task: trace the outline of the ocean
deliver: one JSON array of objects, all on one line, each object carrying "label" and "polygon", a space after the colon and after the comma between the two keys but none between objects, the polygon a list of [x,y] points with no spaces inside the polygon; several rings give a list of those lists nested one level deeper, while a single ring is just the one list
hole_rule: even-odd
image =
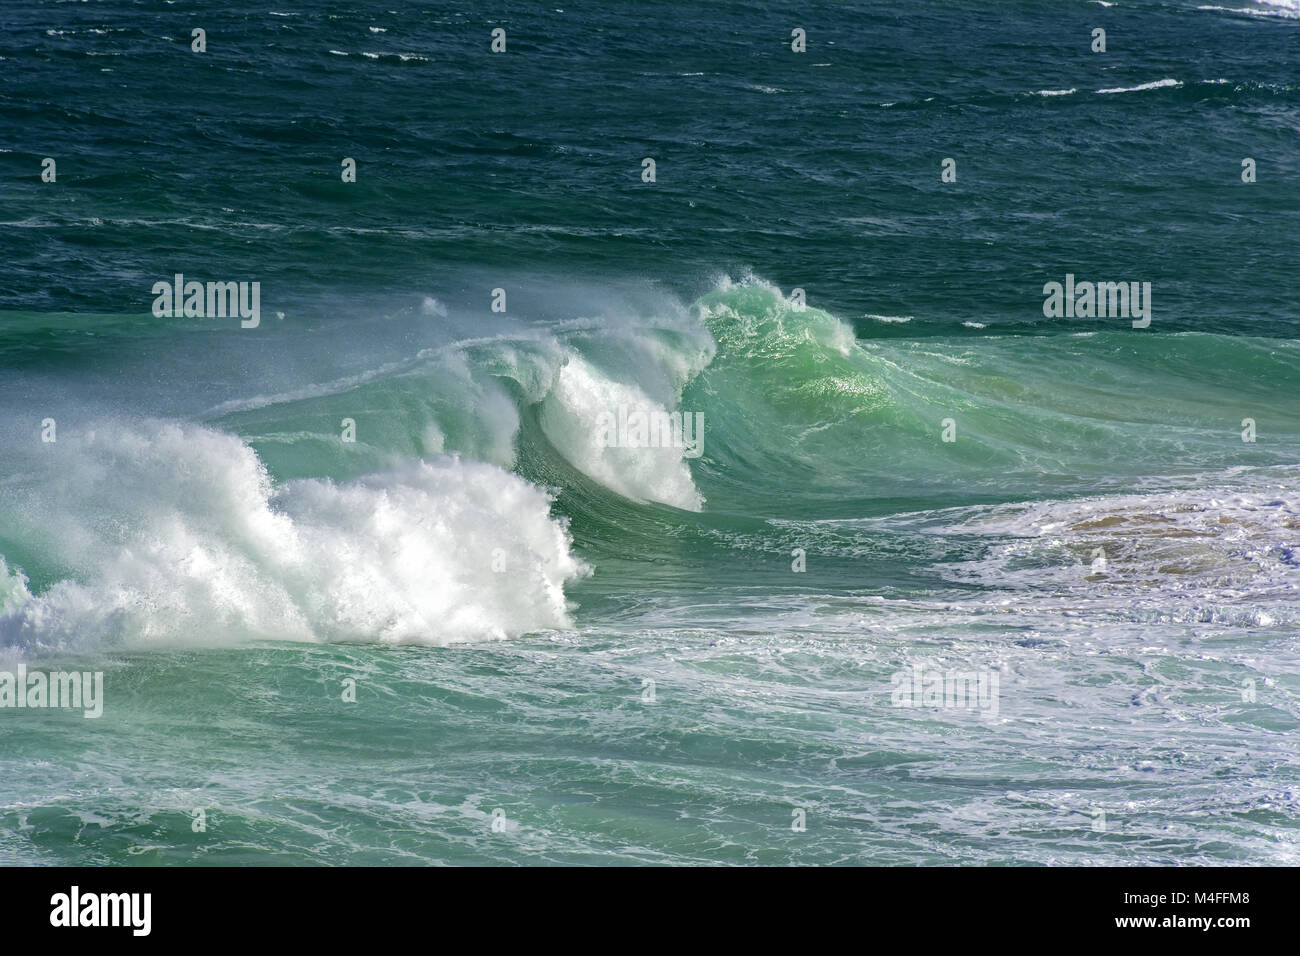
[{"label": "ocean", "polygon": [[[749,865],[1251,865],[1300,863],[1300,0],[778,2],[300,3],[45,2],[0,6],[0,864],[121,865]],[[86,675],[80,703],[53,695],[61,674]]]}]

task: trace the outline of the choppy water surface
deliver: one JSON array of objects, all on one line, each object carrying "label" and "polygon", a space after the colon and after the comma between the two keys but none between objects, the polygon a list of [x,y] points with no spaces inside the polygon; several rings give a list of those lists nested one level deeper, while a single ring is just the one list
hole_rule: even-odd
[{"label": "choppy water surface", "polygon": [[[0,12],[0,669],[104,671],[104,713],[0,707],[0,863],[1142,863],[1296,863],[1300,696],[1300,360],[1295,252],[1300,246],[1300,7],[1288,1],[908,4],[593,4],[489,13],[463,2],[396,14],[383,5],[30,4]],[[261,282],[261,320],[155,317],[152,286],[179,273],[196,280]],[[1044,283],[1150,281],[1152,320],[1043,316]],[[608,448],[599,428],[622,408],[704,416],[696,447]],[[489,52],[492,28],[507,30],[507,53]],[[1107,29],[1107,53],[1089,51],[1093,27]],[[791,29],[807,30],[807,53],[791,52]],[[190,52],[192,28],[206,29],[207,52]]]}]

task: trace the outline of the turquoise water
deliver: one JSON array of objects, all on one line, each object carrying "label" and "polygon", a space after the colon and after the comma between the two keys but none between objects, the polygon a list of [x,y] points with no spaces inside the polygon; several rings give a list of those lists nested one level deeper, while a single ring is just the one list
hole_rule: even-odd
[{"label": "turquoise water", "polygon": [[[367,3],[298,7],[36,4],[0,16],[0,669],[104,671],[104,712],[0,707],[0,862],[61,864],[436,863],[1278,864],[1297,861],[1300,703],[1300,348],[1295,255],[1300,237],[1300,8],[1289,2],[1133,3],[708,4],[612,3],[490,12],[451,2],[410,14]],[[155,316],[153,284],[179,273],[199,281],[260,282],[261,320]],[[1085,280],[1151,282],[1152,320],[1044,317],[1044,283]],[[626,408],[704,416],[698,447],[606,447],[601,422]],[[898,700],[915,674],[977,675],[989,698]],[[190,51],[191,28],[206,29],[207,52]],[[1090,52],[1093,27],[1107,30],[1107,52]],[[492,28],[506,29],[507,52],[490,52]]]}]

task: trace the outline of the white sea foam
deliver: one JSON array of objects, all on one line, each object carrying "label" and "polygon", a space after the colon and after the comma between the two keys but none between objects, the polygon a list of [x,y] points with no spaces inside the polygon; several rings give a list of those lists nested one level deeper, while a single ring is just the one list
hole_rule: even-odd
[{"label": "white sea foam", "polygon": [[1259,0],[1259,6],[1239,8],[1210,5],[1199,6],[1195,9],[1200,11],[1232,13],[1260,17],[1270,17],[1288,19],[1300,19],[1300,3],[1295,0]]},{"label": "white sea foam", "polygon": [[1176,79],[1170,78],[1166,78],[1132,87],[1123,87],[1102,89],[1095,91],[1100,94],[1111,94],[1142,91],[1163,88],[1183,86],[1182,82]]},{"label": "white sea foam", "polygon": [[574,467],[611,490],[634,501],[657,502],[692,511],[701,511],[705,501],[695,486],[681,448],[627,448],[602,446],[598,423],[602,414],[616,413],[620,407],[642,408],[658,412],[668,411],[637,386],[613,380],[576,355],[571,355],[558,371],[556,381],[542,405],[540,421],[548,440]]},{"label": "white sea foam", "polygon": [[28,647],[75,646],[91,639],[118,639],[133,645],[154,643],[219,644],[258,639],[314,641],[352,640],[438,644],[509,637],[532,631],[570,626],[563,586],[586,571],[572,554],[566,526],[551,516],[547,493],[494,465],[442,458],[344,484],[316,479],[274,485],[254,451],[237,437],[198,426],[166,424],[153,427],[109,425],[83,437],[61,432],[58,443],[40,449],[47,461],[29,490],[13,489],[15,512],[4,520],[30,523],[31,539],[45,542],[47,563],[70,569],[67,578],[34,595],[16,569],[0,565],[0,642]]},{"label": "white sea foam", "polygon": [[[887,519],[892,528],[911,526],[932,535],[986,538],[989,547],[981,557],[940,567],[953,580],[996,588],[1015,588],[1040,594],[1085,591],[1102,603],[1113,599],[1117,607],[1141,608],[1152,600],[1157,605],[1223,608],[1215,620],[1260,625],[1300,619],[1294,588],[1300,583],[1300,547],[1296,547],[1293,530],[1300,521],[1300,499],[1290,481],[1283,485],[1263,476],[1235,475],[1230,484],[1208,477],[1199,489],[965,508]],[[1240,615],[1226,611],[1236,603],[1244,610]]]}]

